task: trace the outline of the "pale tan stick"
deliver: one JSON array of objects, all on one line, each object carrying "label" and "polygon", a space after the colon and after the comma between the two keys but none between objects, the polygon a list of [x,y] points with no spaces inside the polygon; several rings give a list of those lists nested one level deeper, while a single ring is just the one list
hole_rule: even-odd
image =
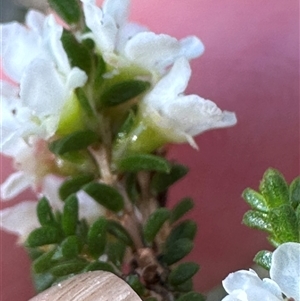
[{"label": "pale tan stick", "polygon": [[77,275],[58,284],[50,288],[28,301],[142,301],[126,282],[111,273],[102,271],[95,271],[93,272],[89,272]]}]

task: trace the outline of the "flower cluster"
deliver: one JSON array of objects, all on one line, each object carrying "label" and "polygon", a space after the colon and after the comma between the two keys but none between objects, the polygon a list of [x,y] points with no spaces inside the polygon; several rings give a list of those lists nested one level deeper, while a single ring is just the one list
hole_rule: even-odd
[{"label": "flower cluster", "polygon": [[271,279],[267,278],[261,280],[253,270],[247,271],[243,270],[231,274],[223,281],[223,285],[226,291],[229,295],[224,298],[223,301],[256,301],[265,300],[276,301],[291,300],[300,301],[300,243],[284,243],[277,248],[273,253],[270,274]]},{"label": "flower cluster", "polygon": [[[231,126],[237,122],[234,113],[222,112],[212,101],[204,99],[196,95],[183,95],[192,72],[188,61],[204,53],[204,46],[198,38],[191,36],[181,40],[162,34],[155,34],[144,27],[128,21],[129,1],[111,0],[105,1],[102,8],[96,6],[94,0],[83,0],[82,5],[87,32],[78,27],[72,31],[71,35],[79,49],[84,49],[87,57],[80,57],[80,62],[74,63],[74,53],[69,51],[66,30],[58,23],[53,15],[46,16],[36,11],[30,11],[26,17],[25,26],[15,22],[1,25],[3,49],[2,53],[3,71],[12,81],[2,82],[1,141],[1,152],[13,158],[18,171],[10,176],[1,187],[1,199],[11,199],[30,186],[38,191],[43,189],[43,179],[50,174],[66,176],[82,170],[82,160],[79,166],[61,157],[54,156],[48,149],[48,142],[81,129],[96,129],[103,126],[99,120],[103,114],[100,110],[104,107],[105,114],[110,114],[110,127],[117,131],[123,119],[114,115],[125,116],[133,106],[137,106],[135,119],[130,129],[121,135],[117,134],[112,151],[116,160],[131,152],[152,152],[169,142],[189,142],[192,146],[197,147],[192,137],[209,129]],[[123,85],[127,89],[138,89],[124,99],[125,105],[117,103],[99,104],[95,103],[96,97],[104,99],[107,91],[111,102],[114,92]],[[86,117],[76,92],[79,88],[83,88],[91,106],[92,113],[98,120],[92,124]],[[97,64],[98,60],[103,60],[101,73],[97,75]],[[90,68],[82,67],[82,61],[90,59],[91,55]],[[88,42],[96,44],[92,51],[85,46]],[[124,89],[119,92],[124,94]]]},{"label": "flower cluster", "polygon": [[[3,71],[10,80],[2,82],[1,141],[1,153],[13,158],[16,170],[1,186],[1,200],[10,200],[31,186],[40,198],[39,202],[27,201],[0,211],[1,228],[17,235],[30,254],[34,254],[33,269],[37,290],[43,290],[64,277],[93,270],[106,270],[121,276],[145,299],[164,300],[165,296],[170,300],[193,297],[193,300],[202,300],[202,296],[192,291],[192,278],[200,267],[195,263],[183,263],[173,267],[192,250],[197,224],[188,220],[180,222],[180,218],[193,207],[192,199],[183,199],[172,209],[165,208],[164,196],[169,187],[187,173],[186,167],[167,160],[164,156],[164,146],[168,143],[188,143],[197,149],[193,137],[207,130],[232,126],[236,123],[235,113],[220,110],[215,103],[195,95],[184,95],[191,75],[190,60],[200,56],[204,50],[202,42],[196,37],[192,36],[179,40],[164,34],[157,34],[140,25],[129,22],[129,0],[105,0],[101,9],[94,0],[49,0],[50,5],[64,22],[64,27],[54,14],[46,16],[36,11],[29,11],[24,25],[14,22],[1,25]],[[128,274],[123,274],[125,265],[132,267]]]}]

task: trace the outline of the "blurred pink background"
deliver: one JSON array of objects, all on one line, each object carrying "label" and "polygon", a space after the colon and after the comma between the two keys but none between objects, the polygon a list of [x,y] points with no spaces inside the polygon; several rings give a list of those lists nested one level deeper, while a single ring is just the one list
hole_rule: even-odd
[{"label": "blurred pink background", "polygon": [[[264,172],[269,166],[279,169],[289,182],[299,174],[299,2],[295,0],[266,0],[262,1],[218,0],[132,0],[132,19],[147,26],[156,33],[166,33],[179,38],[189,35],[196,35],[201,38],[207,49],[202,57],[192,62],[193,73],[188,92],[213,100],[223,109],[236,112],[239,124],[231,129],[211,131],[196,138],[200,151],[196,151],[187,145],[171,146],[169,156],[190,167],[190,174],[170,192],[170,205],[175,204],[181,197],[190,196],[194,198],[197,207],[189,216],[198,222],[199,229],[195,247],[188,259],[197,261],[202,267],[195,280],[195,289],[203,291],[207,291],[216,285],[231,271],[251,266],[253,256],[261,249],[271,249],[266,240],[264,234],[241,225],[242,216],[249,209],[241,197],[242,191],[247,187],[257,188]],[[22,301],[27,300],[34,295],[29,273],[29,263],[26,253],[15,244],[16,240],[14,236],[1,232],[1,287],[2,301]],[[2,183],[12,170],[8,159],[4,158],[1,161]],[[15,201],[32,199],[34,195],[29,191]],[[4,208],[12,203],[1,203]]]}]

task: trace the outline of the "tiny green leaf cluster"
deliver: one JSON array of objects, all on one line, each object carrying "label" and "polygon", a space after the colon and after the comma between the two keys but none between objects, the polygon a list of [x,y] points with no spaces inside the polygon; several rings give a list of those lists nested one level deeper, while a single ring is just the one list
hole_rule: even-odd
[{"label": "tiny green leaf cluster", "polygon": [[[44,196],[39,202],[37,208],[37,215],[41,226],[33,231],[26,240],[26,245],[33,260],[32,271],[37,290],[41,291],[52,285],[75,274],[97,270],[109,271],[121,277],[145,300],[156,300],[151,294],[152,290],[162,291],[173,296],[174,300],[185,300],[190,297],[194,300],[203,300],[203,296],[193,291],[192,277],[200,270],[198,264],[191,262],[179,263],[183,258],[191,252],[197,229],[196,223],[188,219],[182,219],[193,207],[193,201],[189,198],[184,198],[172,209],[158,206],[145,220],[138,221],[133,217],[137,225],[126,225],[126,217],[130,217],[124,197],[117,188],[97,181],[94,174],[84,174],[67,178],[60,187],[59,194],[64,204],[62,212],[53,212],[50,203]],[[118,162],[117,167],[131,202],[129,208],[139,208],[141,200],[142,188],[138,178],[141,172],[147,175],[149,192],[157,200],[164,196],[170,186],[177,181],[187,173],[187,168],[178,164],[173,163],[157,155],[145,154],[139,154],[126,157]],[[99,218],[91,224],[79,218],[79,203],[77,195],[78,191],[83,191],[107,211],[105,215],[99,213]],[[126,264],[132,267],[128,273],[123,270]],[[138,234],[131,234],[134,228]],[[137,269],[143,272],[137,273]]]},{"label": "tiny green leaf cluster", "polygon": [[[268,169],[265,173],[259,187],[259,193],[248,187],[243,193],[243,197],[247,203],[251,206],[252,210],[246,212],[243,218],[243,223],[249,227],[258,229],[266,232],[269,234],[268,239],[271,244],[275,247],[287,242],[300,242],[300,177],[295,178],[289,186],[282,174],[278,171],[274,169]],[[271,257],[271,252],[267,251],[260,251],[255,257],[254,261],[267,269],[270,269]]]}]

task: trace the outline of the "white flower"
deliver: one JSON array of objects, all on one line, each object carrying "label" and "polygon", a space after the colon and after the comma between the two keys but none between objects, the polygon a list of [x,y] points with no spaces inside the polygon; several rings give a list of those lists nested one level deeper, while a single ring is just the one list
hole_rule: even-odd
[{"label": "white flower", "polygon": [[283,293],[288,297],[292,297],[296,301],[300,301],[300,243],[291,242],[283,244],[277,248],[274,252],[272,256],[272,263],[270,271],[270,275],[271,279],[275,281],[280,287]]},{"label": "white flower", "polygon": [[[18,243],[24,243],[31,232],[40,226],[36,213],[37,203],[36,201],[25,201],[14,206],[0,210],[0,228],[6,231],[14,234],[18,236]],[[79,191],[77,194],[79,205],[79,219],[85,219],[90,225],[101,216],[105,214],[105,208],[100,205],[83,191]],[[63,203],[59,197],[58,193],[58,189],[64,180],[53,176],[47,176],[44,180],[42,185],[43,189],[40,195],[44,195],[48,199],[53,211],[63,211]]]},{"label": "white flower", "polygon": [[[60,39],[62,34],[63,28],[55,22],[54,16],[50,15],[46,17],[39,13],[30,10],[26,18],[26,27],[14,22],[1,25],[2,36],[1,43],[3,50],[1,54],[1,58],[3,62],[3,70],[5,74],[15,81],[17,88],[7,83],[3,92],[1,92],[4,104],[5,113],[2,113],[8,116],[9,122],[5,119],[1,124],[1,130],[4,129],[5,139],[1,141],[2,152],[5,151],[5,144],[10,142],[8,137],[11,136],[12,139],[17,136],[26,137],[33,135],[46,139],[52,136],[55,132],[58,126],[62,109],[65,104],[73,95],[73,90],[77,87],[83,86],[87,79],[86,74],[78,68],[71,68],[66,54],[64,50]],[[8,95],[6,91],[10,88],[15,90],[18,89],[14,95]]]},{"label": "white flower", "polygon": [[220,110],[214,102],[202,98],[196,95],[183,95],[191,75],[191,70],[188,62],[186,58],[182,57],[177,59],[173,66],[167,75],[165,75],[143,99],[142,110],[143,117],[151,121],[161,134],[167,137],[170,142],[184,142],[188,141],[192,146],[197,147],[192,137],[211,129],[233,126],[236,122],[236,117],[234,113]]},{"label": "white flower", "polygon": [[127,63],[137,65],[148,70],[153,73],[165,73],[166,67],[170,66],[179,57],[184,56],[190,59],[197,57],[203,53],[204,47],[201,41],[197,38],[192,36],[179,40],[164,34],[156,34],[148,32],[146,28],[133,23],[127,22],[129,11],[129,0],[105,0],[102,9],[96,6],[95,0],[82,0],[86,23],[92,32],[90,36],[92,37],[105,60],[116,67]]},{"label": "white flower", "polygon": [[223,301],[283,301],[284,299],[282,293],[288,298],[292,298],[296,301],[300,301],[300,243],[285,243],[281,245],[273,252],[270,273],[271,279],[266,278],[261,280],[253,270],[248,271],[242,270],[229,274],[223,282],[223,285],[226,291],[229,295],[224,298]]}]

